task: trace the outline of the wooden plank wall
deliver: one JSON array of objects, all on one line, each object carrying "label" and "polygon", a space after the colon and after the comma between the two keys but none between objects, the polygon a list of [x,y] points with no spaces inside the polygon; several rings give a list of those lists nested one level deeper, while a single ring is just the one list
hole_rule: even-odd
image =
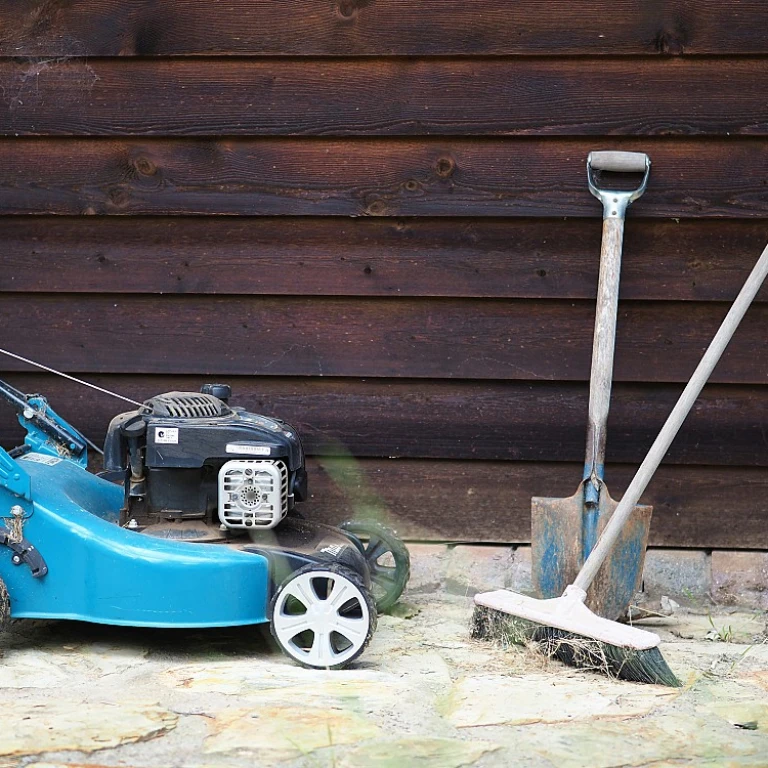
[{"label": "wooden plank wall", "polygon": [[[136,398],[220,378],[231,382],[240,404],[296,423],[312,456],[313,515],[332,521],[370,503],[386,509],[406,536],[433,540],[526,542],[530,495],[571,495],[581,474],[601,208],[587,191],[583,162],[592,148],[646,150],[654,163],[648,192],[631,210],[626,237],[613,410],[610,417],[608,482],[619,496],[759,252],[768,233],[768,41],[768,7],[760,0],[519,0],[280,0],[135,0],[31,0],[0,4],[0,337],[3,346]],[[755,305],[646,496],[656,507],[651,541],[662,546],[768,548],[768,289]],[[21,389],[46,392],[57,409],[97,441],[120,403],[3,358],[0,373]],[[8,414],[0,426],[0,442],[8,446],[20,437]]]}]

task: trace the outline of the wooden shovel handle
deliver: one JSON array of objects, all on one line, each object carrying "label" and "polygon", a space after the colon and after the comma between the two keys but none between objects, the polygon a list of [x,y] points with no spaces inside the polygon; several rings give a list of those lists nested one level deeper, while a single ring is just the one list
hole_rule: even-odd
[{"label": "wooden shovel handle", "polygon": [[606,429],[611,395],[623,239],[624,219],[616,217],[603,219],[603,232],[592,353],[589,399],[589,415],[585,469],[585,478],[595,470],[602,480],[605,455]]}]

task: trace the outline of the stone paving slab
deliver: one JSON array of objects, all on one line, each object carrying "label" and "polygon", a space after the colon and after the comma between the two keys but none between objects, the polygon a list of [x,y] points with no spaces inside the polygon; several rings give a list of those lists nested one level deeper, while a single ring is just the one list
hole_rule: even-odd
[{"label": "stone paving slab", "polygon": [[18,622],[4,639],[0,671],[0,705],[4,714],[0,738],[0,768],[237,768],[257,765],[290,768],[442,768],[506,766],[533,768],[703,766],[745,768],[768,765],[768,645],[765,641],[765,616],[758,612],[703,615],[678,614],[649,622],[663,636],[663,654],[686,685],[680,690],[632,684],[565,667],[525,649],[508,649],[469,638],[470,598],[436,594],[407,592],[400,617],[383,615],[370,647],[353,668],[337,672],[302,669],[272,649],[261,632],[250,628],[198,631],[152,631],[60,622]]},{"label": "stone paving slab", "polygon": [[713,597],[719,603],[730,605],[744,605],[758,609],[768,610],[768,552],[742,552],[714,551],[711,556],[712,564]]}]

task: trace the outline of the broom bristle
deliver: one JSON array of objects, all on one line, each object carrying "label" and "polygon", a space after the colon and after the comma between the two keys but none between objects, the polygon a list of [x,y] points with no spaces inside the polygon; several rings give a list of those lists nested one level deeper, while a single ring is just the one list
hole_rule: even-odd
[{"label": "broom bristle", "polygon": [[504,644],[527,645],[536,644],[541,652],[551,658],[555,658],[571,666],[599,671],[613,677],[630,681],[677,687],[682,685],[667,664],[658,647],[641,650],[614,645],[540,624],[500,611],[477,605],[473,613],[471,631],[472,637],[499,641]]}]

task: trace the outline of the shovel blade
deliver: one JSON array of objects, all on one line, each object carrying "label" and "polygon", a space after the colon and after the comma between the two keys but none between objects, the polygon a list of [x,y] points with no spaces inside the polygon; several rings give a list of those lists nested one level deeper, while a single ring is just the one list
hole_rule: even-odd
[{"label": "shovel blade", "polygon": [[[585,511],[583,486],[573,496],[566,498],[533,497],[532,502],[532,579],[536,597],[553,598],[562,595],[567,585],[572,584],[584,562],[583,543],[583,523]],[[587,595],[587,605],[593,612],[610,620],[622,618],[641,587],[644,561],[653,507],[646,505],[636,505],[614,548],[600,569]],[[603,483],[600,494],[597,528],[599,536],[617,506]]]}]

